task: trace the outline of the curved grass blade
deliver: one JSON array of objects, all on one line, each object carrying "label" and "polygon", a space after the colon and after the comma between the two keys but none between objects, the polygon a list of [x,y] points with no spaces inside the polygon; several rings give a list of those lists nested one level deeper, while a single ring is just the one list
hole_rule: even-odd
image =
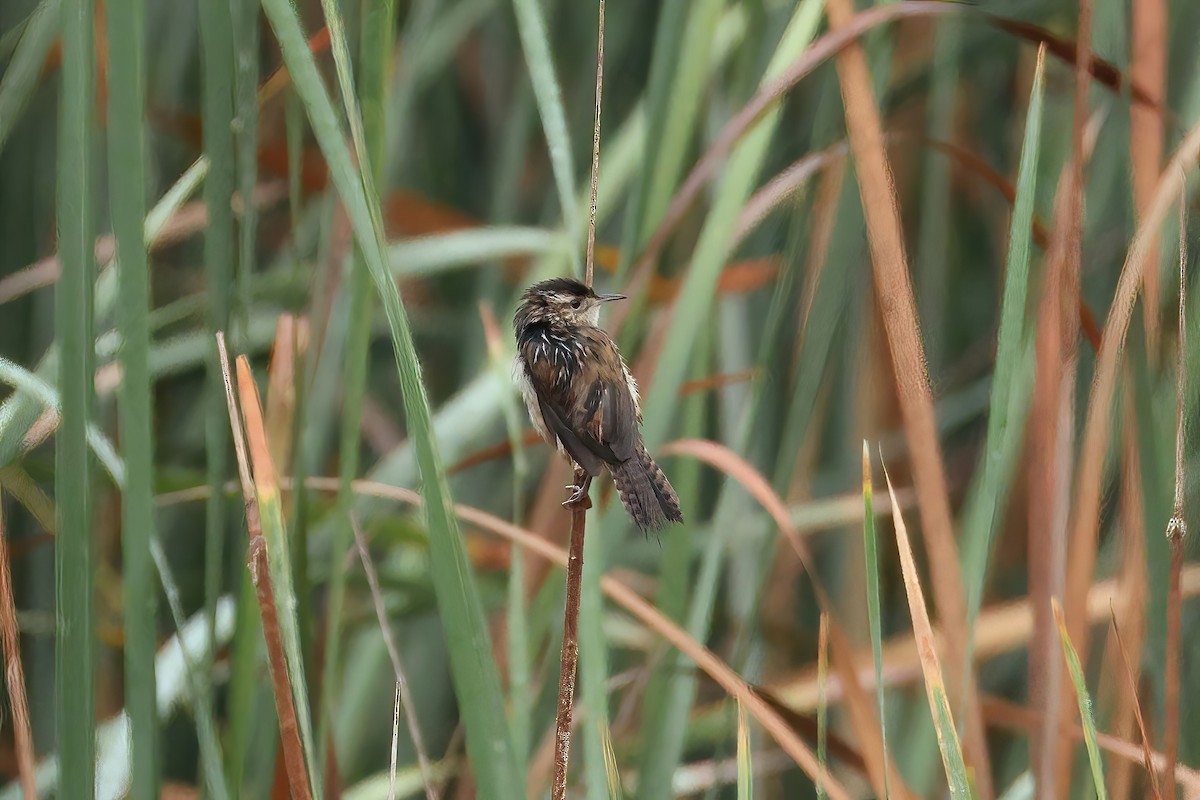
[{"label": "curved grass blade", "polygon": [[570,242],[560,233],[539,228],[515,226],[495,226],[405,239],[389,246],[388,257],[395,273],[402,277],[428,276],[470,265],[497,259],[542,255],[571,248]]},{"label": "curved grass blade", "polygon": [[971,794],[960,742],[956,730],[936,649],[936,644],[905,523],[885,465],[884,472],[891,504],[900,560],[930,708],[933,717],[951,798],[955,800],[971,800]]},{"label": "curved grass blade", "polygon": [[431,416],[411,332],[396,286],[389,274],[377,199],[369,194],[347,148],[335,110],[307,46],[293,6],[288,0],[263,0],[263,5],[330,171],[331,178],[343,202],[356,239],[380,293],[391,334],[411,441],[414,445],[427,499],[425,515],[430,534],[430,554],[433,583],[450,655],[452,675],[467,733],[467,745],[476,779],[500,797],[517,797],[517,781],[507,723],[502,709],[500,685],[477,586],[453,512],[446,478],[432,429]]},{"label": "curved grass blade", "polygon": [[36,87],[45,58],[60,29],[62,0],[42,0],[26,23],[10,60],[3,70],[3,77],[0,81],[0,152],[21,117],[21,113]]}]

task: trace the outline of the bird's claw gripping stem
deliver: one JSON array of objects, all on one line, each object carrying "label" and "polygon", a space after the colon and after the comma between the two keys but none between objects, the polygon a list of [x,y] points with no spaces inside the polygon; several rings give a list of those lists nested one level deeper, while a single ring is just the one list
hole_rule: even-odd
[{"label": "bird's claw gripping stem", "polygon": [[592,507],[588,494],[592,480],[591,476],[581,471],[577,471],[575,475],[575,483],[565,487],[572,494],[562,503],[563,507],[588,509]]}]

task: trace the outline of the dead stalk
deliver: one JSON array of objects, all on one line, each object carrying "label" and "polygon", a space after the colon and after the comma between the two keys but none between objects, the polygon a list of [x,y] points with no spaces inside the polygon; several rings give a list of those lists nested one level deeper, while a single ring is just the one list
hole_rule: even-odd
[{"label": "dead stalk", "polygon": [[36,800],[35,759],[30,720],[23,672],[7,541],[4,536],[2,503],[0,503],[0,637],[3,647],[3,656],[6,667],[5,676],[13,719],[15,747],[19,780],[25,800]]},{"label": "dead stalk", "polygon": [[1128,684],[1130,695],[1132,699],[1132,711],[1135,717],[1141,740],[1144,766],[1149,776],[1149,781],[1155,800],[1162,800],[1162,795],[1159,788],[1158,777],[1154,764],[1153,755],[1137,696],[1138,690],[1134,668],[1131,662],[1120,633],[1115,610],[1110,606],[1112,628]]},{"label": "dead stalk", "polygon": [[[254,483],[251,477],[246,441],[240,415],[223,332],[216,334],[232,433],[242,489],[249,537],[248,564],[260,609],[280,730],[280,741],[290,789],[296,800],[311,800],[311,793],[292,689],[287,666],[267,557],[267,544],[262,532],[261,517]],[[251,379],[247,368],[243,377]]]}]

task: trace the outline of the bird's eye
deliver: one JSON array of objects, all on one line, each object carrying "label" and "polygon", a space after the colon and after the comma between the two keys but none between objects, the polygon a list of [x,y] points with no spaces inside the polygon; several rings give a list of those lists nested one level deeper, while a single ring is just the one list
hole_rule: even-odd
[{"label": "bird's eye", "polygon": [[574,309],[578,309],[582,306],[582,302],[580,299],[576,299],[571,302],[571,307]]}]

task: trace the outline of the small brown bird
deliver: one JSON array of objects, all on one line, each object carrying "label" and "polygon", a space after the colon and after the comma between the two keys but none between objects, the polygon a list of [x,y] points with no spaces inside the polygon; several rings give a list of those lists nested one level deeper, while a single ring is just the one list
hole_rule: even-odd
[{"label": "small brown bird", "polygon": [[640,431],[641,417],[637,386],[613,340],[598,324],[600,306],[606,302],[625,298],[617,294],[598,295],[587,285],[569,278],[553,278],[528,287],[513,318],[517,349],[513,370],[534,425],[542,437],[572,461],[578,474],[585,473],[564,505],[576,503],[586,497],[592,478],[607,468],[630,518],[643,530],[660,529],[670,522],[683,522],[678,497],[661,469],[646,451]]}]

